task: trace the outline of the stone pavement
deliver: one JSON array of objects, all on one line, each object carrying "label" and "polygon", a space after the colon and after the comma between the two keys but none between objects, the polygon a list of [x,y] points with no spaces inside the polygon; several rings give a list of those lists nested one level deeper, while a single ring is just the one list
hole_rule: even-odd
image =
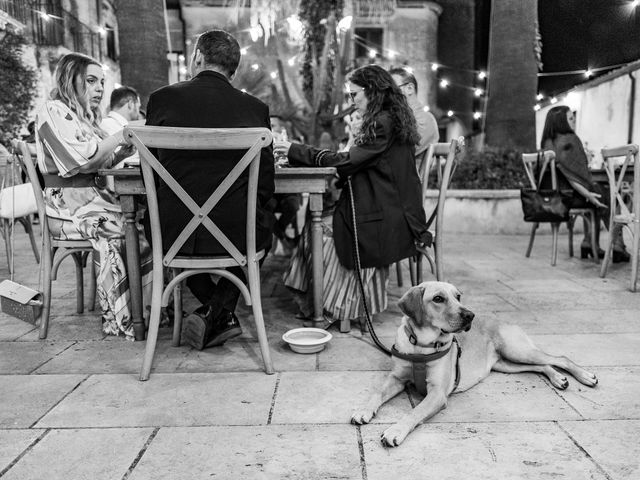
[{"label": "stone pavement", "polygon": [[[530,259],[524,258],[527,236],[448,236],[446,248],[446,278],[463,290],[463,301],[476,313],[478,321],[489,315],[522,325],[538,344],[550,353],[567,355],[596,373],[601,383],[593,390],[572,381],[567,391],[554,390],[546,379],[536,374],[507,375],[495,373],[470,391],[452,396],[447,409],[416,429],[398,449],[383,448],[378,435],[421,400],[410,389],[383,407],[371,425],[356,427],[348,423],[353,407],[363,402],[385,374],[391,363],[356,326],[345,335],[332,328],[334,338],[320,354],[302,355],[291,352],[281,339],[283,332],[298,325],[295,306],[280,280],[287,258],[271,256],[263,269],[263,305],[277,374],[265,375],[248,311],[243,305],[239,314],[245,333],[222,347],[199,352],[187,347],[171,348],[168,331],[162,331],[151,379],[141,384],[137,378],[145,343],[102,336],[98,314],[75,314],[75,286],[70,260],[55,284],[49,339],[40,342],[33,326],[0,313],[0,477],[7,480],[52,479],[130,480],[161,479],[400,479],[640,479],[640,294],[627,291],[629,264],[614,265],[607,279],[599,279],[596,263],[569,257],[563,232],[557,267],[549,266],[550,236],[539,236]],[[392,273],[389,310],[374,321],[378,335],[390,345],[401,316],[395,303],[406,289],[397,287]],[[17,281],[36,287],[39,273],[23,233],[18,236]],[[0,279],[9,276],[2,257]]]}]

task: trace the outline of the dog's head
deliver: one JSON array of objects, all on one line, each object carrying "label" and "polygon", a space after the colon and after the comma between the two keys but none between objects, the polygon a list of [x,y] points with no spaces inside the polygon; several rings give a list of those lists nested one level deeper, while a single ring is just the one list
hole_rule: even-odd
[{"label": "dog's head", "polygon": [[417,328],[431,328],[439,330],[443,333],[451,333],[470,330],[474,314],[460,303],[461,294],[455,286],[449,283],[432,281],[423,283],[408,290],[399,301],[398,304],[403,313],[411,319]]}]

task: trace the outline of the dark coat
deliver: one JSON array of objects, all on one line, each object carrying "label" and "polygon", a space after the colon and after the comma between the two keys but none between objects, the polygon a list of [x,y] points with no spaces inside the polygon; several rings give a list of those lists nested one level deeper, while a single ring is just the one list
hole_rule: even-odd
[{"label": "dark coat", "polygon": [[369,143],[352,147],[348,152],[335,153],[299,144],[292,144],[288,155],[291,165],[306,166],[336,167],[344,186],[333,216],[333,236],[337,254],[341,264],[348,269],[354,269],[352,209],[346,178],[350,175],[354,194],[358,242],[362,268],[387,266],[402,259],[416,254],[415,241],[428,241],[426,219],[421,200],[421,187],[414,160],[414,145],[399,142],[392,134],[391,117],[384,111],[376,118],[375,140]]},{"label": "dark coat", "polygon": [[[235,89],[223,75],[213,71],[203,71],[190,80],[161,88],[151,94],[147,108],[147,125],[160,126],[215,128],[261,127],[270,128],[269,111],[268,106],[252,96]],[[199,205],[203,204],[243,155],[244,151],[193,151],[159,150],[158,157],[163,166],[172,174]],[[245,253],[246,231],[246,186],[248,175],[248,168],[220,201],[209,216],[241,252]],[[271,146],[261,149],[256,229],[257,249],[267,248],[270,244],[274,218],[267,205],[274,193],[274,160]],[[193,215],[162,181],[158,186],[158,198],[164,251],[171,246]],[[223,254],[224,250],[204,226],[200,226],[181,249],[180,253],[208,255]]]}]

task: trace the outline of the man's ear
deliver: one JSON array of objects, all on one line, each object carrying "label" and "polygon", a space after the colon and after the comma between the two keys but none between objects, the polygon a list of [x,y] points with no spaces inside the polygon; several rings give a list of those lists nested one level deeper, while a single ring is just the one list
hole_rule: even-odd
[{"label": "man's ear", "polygon": [[414,286],[407,291],[401,298],[398,303],[399,307],[404,314],[413,319],[416,323],[421,324],[422,320],[423,303],[424,287],[420,286]]}]

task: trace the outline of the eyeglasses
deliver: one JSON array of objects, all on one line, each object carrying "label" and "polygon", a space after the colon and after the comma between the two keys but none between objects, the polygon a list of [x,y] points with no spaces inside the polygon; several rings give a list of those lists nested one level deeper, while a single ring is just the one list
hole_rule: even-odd
[{"label": "eyeglasses", "polygon": [[400,88],[407,85],[411,84],[411,82],[406,82],[402,83],[396,86],[398,86],[398,88]]},{"label": "eyeglasses", "polygon": [[351,101],[355,101],[355,98],[358,93],[364,91],[364,89],[360,89],[362,90],[352,91],[347,92],[347,94],[351,99]]}]

